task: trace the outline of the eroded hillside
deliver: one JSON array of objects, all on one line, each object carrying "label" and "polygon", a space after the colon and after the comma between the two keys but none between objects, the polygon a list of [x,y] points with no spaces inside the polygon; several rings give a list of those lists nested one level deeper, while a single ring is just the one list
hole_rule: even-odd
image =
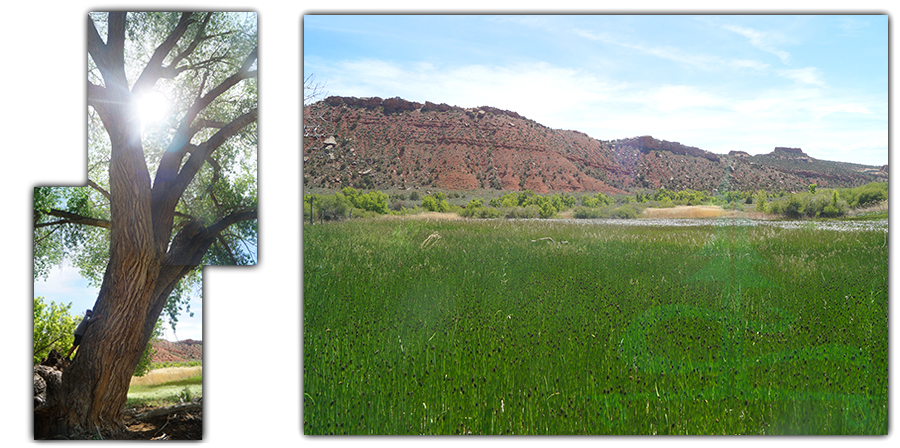
[{"label": "eroded hillside", "polygon": [[330,97],[305,108],[304,115],[303,175],[305,187],[339,189],[345,186],[375,189],[407,189],[434,188],[446,190],[530,190],[540,193],[581,191],[619,193],[645,188],[690,189],[710,191],[755,189],[799,191],[814,183],[824,187],[847,187],[887,178],[887,168],[816,160],[795,148],[777,148],[769,154],[753,156],[738,151],[722,155],[698,148],[645,136],[608,141],[598,140],[578,131],[551,129],[516,113],[491,107],[465,108],[427,102],[423,104],[399,99]]}]

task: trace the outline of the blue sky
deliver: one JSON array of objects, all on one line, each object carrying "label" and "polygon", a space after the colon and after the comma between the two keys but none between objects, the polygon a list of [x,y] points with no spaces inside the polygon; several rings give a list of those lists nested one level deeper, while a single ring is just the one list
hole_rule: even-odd
[{"label": "blue sky", "polygon": [[411,15],[391,16],[307,15],[303,18],[303,72],[326,84],[326,95],[398,97],[419,102],[429,101],[465,107],[490,106],[512,110],[551,128],[580,130],[601,141],[648,135],[722,154],[735,149],[755,154],[771,152],[775,146],[798,147],[814,158],[877,165],[888,164],[888,16],[841,15],[823,16],[804,15],[708,16],[679,15],[505,16],[468,15],[446,16]]},{"label": "blue sky", "polygon": [[[70,313],[79,319],[84,316],[86,310],[92,308],[96,300],[99,288],[91,286],[86,278],[81,277],[77,269],[71,266],[67,261],[64,264],[51,270],[46,281],[39,279],[34,282],[34,297],[44,297],[44,303],[54,302],[65,305],[71,303]],[[191,296],[190,307],[195,316],[191,317],[186,313],[182,313],[179,317],[179,321],[176,327],[177,333],[174,333],[169,325],[165,324],[162,338],[172,341],[188,339],[203,340],[202,325],[202,300],[200,291],[194,291]]]}]

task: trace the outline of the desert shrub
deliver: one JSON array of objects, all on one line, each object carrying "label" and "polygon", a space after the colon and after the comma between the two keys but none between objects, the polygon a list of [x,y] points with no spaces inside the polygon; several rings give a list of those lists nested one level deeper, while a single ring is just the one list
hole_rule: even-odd
[{"label": "desert shrub", "polygon": [[658,208],[674,208],[677,204],[670,199],[671,198],[666,197],[662,199],[663,200],[652,202],[652,206]]},{"label": "desert shrub", "polygon": [[575,208],[574,214],[574,218],[579,219],[595,219],[604,218],[608,217],[608,210],[584,206],[580,206]]},{"label": "desert shrub", "polygon": [[472,209],[482,207],[484,207],[484,202],[483,200],[479,198],[475,198],[475,199],[470,200],[466,207],[468,209]]},{"label": "desert shrub", "polygon": [[686,190],[679,191],[675,194],[674,203],[681,205],[699,205],[707,203],[712,199],[706,192],[688,189]]},{"label": "desert shrub", "polygon": [[355,218],[376,218],[382,215],[377,212],[358,208],[353,208],[350,217]]},{"label": "desert shrub", "polygon": [[460,216],[469,218],[486,219],[499,218],[503,216],[501,212],[497,209],[492,207],[476,207],[472,208],[468,207],[460,211]]},{"label": "desert shrub", "polygon": [[765,191],[761,189],[756,193],[755,202],[755,207],[756,211],[761,212],[767,212],[767,195]]},{"label": "desert shrub", "polygon": [[350,203],[343,194],[337,193],[333,195],[323,196],[319,196],[318,200],[313,204],[317,212],[316,217],[322,220],[326,220],[330,221],[337,220],[342,220],[348,218],[352,207]]},{"label": "desert shrub", "polygon": [[592,195],[581,196],[581,205],[585,207],[595,208],[602,207],[610,205],[614,203],[613,199],[601,192],[596,193],[598,194]]},{"label": "desert shrub", "polygon": [[876,182],[849,189],[842,189],[839,191],[840,197],[844,198],[850,207],[861,207],[887,200],[888,198],[888,182]]},{"label": "desert shrub", "polygon": [[390,209],[391,211],[398,212],[406,208],[407,208],[407,202],[403,200],[394,200],[391,202]]},{"label": "desert shrub", "polygon": [[573,217],[577,219],[634,219],[641,215],[646,204],[641,204],[633,202],[616,206],[609,206],[597,208],[592,208],[580,206],[575,209]]},{"label": "desert shrub", "polygon": [[643,209],[635,204],[629,203],[620,206],[612,210],[611,218],[624,219],[631,219],[636,218],[642,213]]},{"label": "desert shrub", "polygon": [[434,212],[445,212],[449,211],[450,207],[449,203],[447,202],[442,193],[439,192],[434,195],[427,195],[422,198],[422,208]]},{"label": "desert shrub", "polygon": [[769,203],[767,208],[770,213],[781,214],[791,219],[825,217],[836,217],[844,215],[849,209],[849,205],[836,190],[817,190],[816,193],[804,192],[790,194]]},{"label": "desert shrub", "polygon": [[385,214],[389,213],[388,203],[387,205],[388,197],[384,192],[378,191],[370,191],[370,192],[356,196],[354,203],[355,207],[365,210],[375,212],[379,214]]},{"label": "desert shrub", "polygon": [[500,209],[503,216],[508,219],[535,219],[540,217],[540,208],[535,205],[530,205],[526,207],[505,207]]}]

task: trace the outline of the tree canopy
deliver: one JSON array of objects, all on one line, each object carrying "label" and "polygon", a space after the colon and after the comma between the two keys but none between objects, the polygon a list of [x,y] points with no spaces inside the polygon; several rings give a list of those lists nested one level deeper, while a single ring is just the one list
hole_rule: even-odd
[{"label": "tree canopy", "polygon": [[[244,265],[256,263],[257,141],[256,19],[253,13],[155,13],[122,14],[90,13],[88,27],[88,182],[84,187],[36,187],[34,193],[35,250],[34,257],[34,279],[46,278],[50,269],[68,259],[95,287],[101,284],[109,256],[109,238],[112,225],[110,171],[112,145],[108,126],[122,126],[115,117],[122,108],[107,106],[116,96],[117,80],[130,89],[128,105],[139,125],[144,164],[152,183],[153,195],[170,202],[175,230],[191,223],[221,229],[196,265]],[[199,269],[192,269],[173,290],[173,299],[165,309],[171,323],[177,321],[177,314],[187,303],[187,292],[200,281]],[[168,245],[173,242],[176,232],[158,236]],[[109,39],[110,27],[116,28],[123,41]],[[112,68],[114,60],[124,68],[123,74]]]},{"label": "tree canopy", "polygon": [[70,314],[71,304],[62,304],[54,302],[46,303],[44,297],[34,297],[34,325],[33,329],[34,363],[36,364],[46,357],[53,348],[63,353],[71,346],[74,338],[73,332],[79,322]]}]

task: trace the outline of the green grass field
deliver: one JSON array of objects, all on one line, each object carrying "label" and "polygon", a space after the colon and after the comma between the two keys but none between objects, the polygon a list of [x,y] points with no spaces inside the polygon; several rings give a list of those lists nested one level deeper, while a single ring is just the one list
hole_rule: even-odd
[{"label": "green grass field", "polygon": [[309,434],[887,434],[888,423],[888,249],[884,230],[833,231],[809,227],[740,226],[727,221],[710,221],[708,226],[640,226],[559,221],[440,221],[385,219],[359,220],[304,227],[304,293],[303,316],[304,433]]},{"label": "green grass field", "polygon": [[202,371],[200,367],[184,368],[170,368],[153,370],[145,377],[134,378],[128,392],[126,403],[126,407],[159,406],[178,404],[180,399],[188,402],[194,398],[202,396]]}]

